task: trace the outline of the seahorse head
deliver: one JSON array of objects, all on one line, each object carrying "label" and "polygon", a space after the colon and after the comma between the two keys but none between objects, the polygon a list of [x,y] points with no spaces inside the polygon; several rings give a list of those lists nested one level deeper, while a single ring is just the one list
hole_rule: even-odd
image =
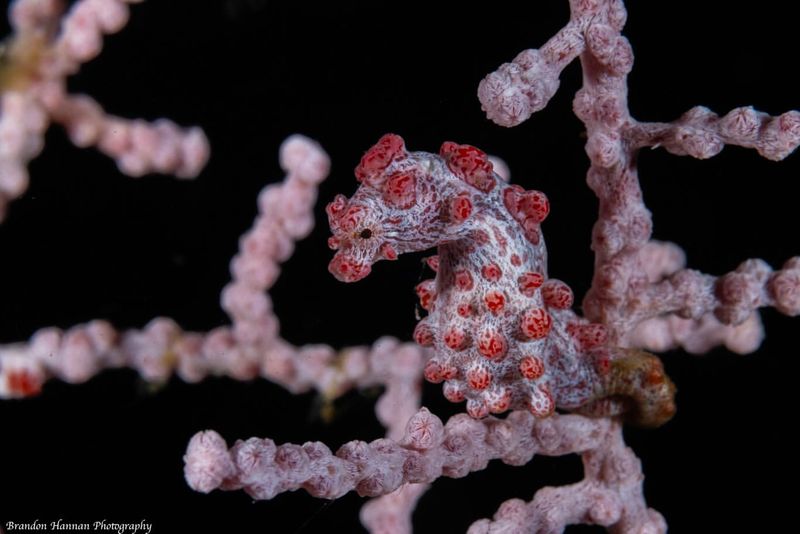
[{"label": "seahorse head", "polygon": [[[362,184],[350,199],[338,194],[326,209],[333,234],[328,243],[337,252],[329,265],[329,271],[341,281],[350,282],[360,280],[370,273],[372,264],[382,259],[393,260],[403,253],[428,249],[458,236],[472,212],[476,195],[481,195],[482,191],[455,174],[449,157],[457,145],[445,142],[441,156],[424,152],[407,152],[402,137],[394,134],[386,134],[364,155],[355,170],[356,179]],[[493,186],[493,177],[490,164],[487,170]]]}]

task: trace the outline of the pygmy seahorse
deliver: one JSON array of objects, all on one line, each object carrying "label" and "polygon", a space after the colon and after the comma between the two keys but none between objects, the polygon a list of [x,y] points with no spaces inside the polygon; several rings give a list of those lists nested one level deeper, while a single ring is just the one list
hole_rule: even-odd
[{"label": "pygmy seahorse", "polygon": [[444,382],[444,396],[452,402],[466,401],[467,413],[476,418],[513,409],[527,409],[538,417],[548,417],[557,409],[599,416],[625,414],[627,419],[644,426],[657,426],[668,420],[675,411],[673,386],[657,357],[638,350],[609,346],[606,326],[585,320],[572,311],[573,293],[565,282],[548,277],[546,250],[540,227],[550,211],[546,195],[504,183],[495,173],[485,153],[473,146],[444,142],[438,155],[424,152],[408,152],[401,137],[387,133],[362,158],[354,173],[361,185],[351,199],[338,194],[326,209],[333,234],[328,245],[337,251],[329,266],[330,272],[341,281],[352,282],[368,276],[375,261],[396,259],[399,254],[438,247],[438,254],[426,260],[437,275],[415,287],[422,306],[429,314],[418,323],[413,335],[417,343],[434,349],[423,373],[429,382]]}]

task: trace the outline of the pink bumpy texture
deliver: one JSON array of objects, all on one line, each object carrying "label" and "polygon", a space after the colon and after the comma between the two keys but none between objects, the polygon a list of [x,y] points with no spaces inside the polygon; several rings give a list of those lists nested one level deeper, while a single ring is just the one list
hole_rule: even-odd
[{"label": "pink bumpy texture", "polygon": [[608,346],[606,327],[578,317],[571,309],[574,295],[565,283],[547,276],[546,251],[540,225],[548,215],[550,205],[544,193],[506,184],[496,176],[485,153],[475,147],[445,142],[438,155],[422,152],[407,152],[400,136],[387,133],[364,156],[354,173],[362,185],[350,200],[340,194],[326,207],[332,232],[329,245],[337,251],[328,268],[337,279],[352,283],[370,274],[372,264],[382,259],[395,260],[399,254],[438,247],[438,254],[427,261],[437,276],[416,286],[422,308],[430,313],[415,328],[414,337],[418,344],[435,349],[425,368],[425,379],[435,383],[444,382],[444,395],[453,402],[467,401],[467,413],[476,418],[522,408],[539,417],[548,417],[558,408],[598,415],[626,413],[631,421],[647,426],[660,425],[674,414],[674,387],[665,375],[659,359],[644,352]]},{"label": "pink bumpy texture", "polygon": [[[17,0],[9,7],[9,21],[13,30],[12,35],[0,43],[0,223],[4,218],[8,203],[24,194],[29,184],[28,163],[40,153],[44,145],[44,133],[52,122],[62,125],[73,143],[80,147],[93,146],[115,160],[121,172],[129,176],[136,177],[155,172],[174,175],[179,178],[194,178],[201,172],[209,157],[209,145],[205,134],[197,127],[185,129],[166,119],[159,119],[152,123],[142,120],[128,120],[108,114],[92,97],[68,93],[67,78],[79,71],[81,65],[100,55],[104,36],[118,32],[128,23],[129,5],[144,0],[81,0],[69,3],[59,0]],[[68,3],[70,10],[62,14]]]}]

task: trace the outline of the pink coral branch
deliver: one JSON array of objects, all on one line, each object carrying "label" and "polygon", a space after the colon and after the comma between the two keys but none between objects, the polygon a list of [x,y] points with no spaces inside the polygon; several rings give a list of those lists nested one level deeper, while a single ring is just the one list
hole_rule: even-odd
[{"label": "pink coral branch", "polygon": [[[106,321],[96,321],[74,327],[64,333],[52,327],[38,331],[29,343],[0,347],[0,397],[21,397],[38,393],[45,380],[54,376],[73,383],[84,382],[105,368],[128,367],[135,369],[148,381],[165,381],[174,372],[186,381],[197,382],[209,374],[226,375],[243,381],[260,375],[295,393],[314,390],[331,400],[352,389],[380,385],[386,387],[376,406],[376,414],[391,438],[400,439],[408,419],[419,409],[421,393],[420,384],[426,355],[419,346],[381,337],[372,347],[350,347],[338,351],[326,345],[293,346],[278,336],[278,322],[266,292],[274,283],[280,273],[279,263],[288,259],[294,250],[294,241],[306,237],[314,226],[313,211],[318,185],[327,176],[330,164],[328,157],[318,144],[301,136],[292,136],[284,142],[280,151],[281,164],[288,174],[284,182],[265,187],[259,196],[259,212],[251,230],[242,237],[239,252],[231,262],[232,281],[222,292],[221,302],[233,321],[232,327],[220,327],[208,333],[184,332],[172,319],[156,318],[143,329],[119,333]],[[411,484],[369,503],[363,511],[364,523],[376,529],[410,524],[411,514],[418,499],[427,488],[427,484]]]},{"label": "pink coral branch", "polygon": [[[791,272],[770,274],[768,283],[749,300],[740,294],[738,298],[728,298],[724,306],[717,294],[717,288],[722,289],[726,283],[721,279],[691,271],[684,270],[686,259],[683,250],[675,244],[651,240],[639,250],[639,260],[650,286],[630,310],[636,325],[625,338],[624,345],[660,352],[679,347],[695,354],[703,354],[718,345],[723,345],[733,352],[744,354],[756,350],[763,339],[763,330],[758,313],[753,313],[757,306],[775,305],[777,300],[781,302],[781,308],[788,311],[793,297],[792,287],[800,287],[791,283]],[[680,292],[674,287],[687,278],[705,282],[706,286],[699,294],[692,294],[685,286]],[[731,316],[731,310],[738,310],[744,320],[734,324],[721,322],[714,312],[715,307],[719,309],[721,316]],[[788,262],[785,267],[790,270]]]},{"label": "pink coral branch", "polygon": [[608,1],[570,0],[571,14],[569,23],[539,49],[529,49],[522,52],[510,63],[505,63],[494,72],[486,76],[478,87],[478,96],[489,119],[502,126],[510,127],[525,122],[534,112],[542,110],[558,89],[560,72],[571,62],[589,49],[599,52],[598,57],[607,65],[617,71],[628,69],[633,57],[627,40],[613,34],[620,31],[625,22],[626,12],[621,1]]},{"label": "pink coral branch", "polygon": [[[382,337],[370,347],[349,347],[338,351],[326,345],[293,346],[278,336],[279,327],[267,292],[280,274],[279,264],[292,256],[295,241],[306,237],[314,225],[313,210],[319,183],[327,177],[330,160],[318,144],[298,134],[287,139],[281,146],[279,161],[288,174],[284,182],[266,186],[258,197],[259,212],[252,228],[240,239],[240,251],[231,261],[232,281],[222,290],[221,303],[234,324],[203,333],[183,331],[171,318],[156,318],[143,329],[118,332],[108,322],[99,320],[73,327],[65,332],[55,328],[40,329],[28,343],[0,346],[0,397],[24,397],[37,394],[47,379],[56,377],[71,383],[82,383],[106,368],[128,367],[137,370],[147,381],[162,382],[175,373],[188,382],[198,382],[210,374],[246,380],[262,376],[297,394],[313,389],[330,401],[352,389],[380,385],[386,388],[376,405],[376,414],[391,438],[399,439],[408,420],[419,409],[421,393],[420,382],[427,355],[421,347]],[[369,503],[363,514],[365,525],[408,525],[417,500],[427,488],[427,484],[413,484]]]},{"label": "pink coral branch", "polygon": [[706,107],[698,106],[688,111],[678,119],[670,123],[649,123],[635,122],[623,133],[634,149],[645,147],[662,147],[669,152],[676,155],[687,155],[700,159],[706,159],[717,154],[727,145],[732,145],[756,149],[761,156],[774,161],[782,160],[800,145],[800,111],[790,111],[776,117],[754,110],[751,106],[736,108],[721,118]]},{"label": "pink coral branch", "polygon": [[661,533],[666,532],[666,523],[659,512],[646,507],[642,490],[643,476],[640,462],[631,449],[624,445],[621,426],[617,423],[612,423],[602,429],[604,436],[599,446],[586,451],[580,451],[584,465],[585,479],[575,484],[559,487],[546,487],[538,490],[530,504],[518,499],[512,499],[503,503],[491,520],[485,519],[474,522],[467,534],[487,534],[491,532],[527,532],[541,534],[560,533],[570,524],[592,524],[607,527],[610,532],[636,532]]},{"label": "pink coral branch", "polygon": [[786,315],[794,316],[800,313],[800,258],[792,258],[779,271],[773,271],[763,260],[748,260],[731,272],[719,277],[715,277],[687,269],[681,270],[662,281],[651,285],[645,294],[640,295],[640,305],[632,310],[633,319],[648,318],[665,313],[676,313],[683,317],[696,318],[711,312],[724,324],[741,325],[758,307],[773,306]]},{"label": "pink coral branch", "polygon": [[[286,260],[293,250],[293,240],[305,236],[314,220],[309,221],[318,183],[327,175],[328,157],[316,143],[296,135],[285,142],[281,151],[281,161],[288,173],[285,183],[266,187],[261,199],[271,197],[272,201],[264,203],[254,231],[246,236],[241,257],[252,261],[252,250],[260,251],[261,271],[259,279],[251,271],[234,269],[234,282],[223,292],[222,303],[235,319],[233,327],[220,327],[206,334],[184,331],[169,318],[156,318],[143,329],[118,332],[106,321],[96,321],[73,327],[65,332],[55,328],[40,329],[28,343],[0,346],[0,397],[20,397],[38,393],[45,380],[54,376],[73,383],[84,382],[105,368],[128,367],[138,370],[145,379],[158,382],[166,380],[174,371],[186,381],[197,382],[209,374],[225,375],[244,380],[263,374],[293,391],[303,391],[312,387],[337,393],[368,372],[371,352],[364,348],[347,349],[337,359],[335,350],[325,346],[294,347],[278,338],[278,325],[269,298],[263,291],[271,287],[278,275],[277,262]],[[265,279],[263,271],[271,272],[274,276]],[[391,343],[375,346],[394,347]],[[269,208],[268,216],[262,211]]]},{"label": "pink coral branch", "polygon": [[[387,338],[380,339],[371,347],[350,347],[338,351],[326,345],[293,346],[278,336],[278,322],[266,291],[275,281],[280,271],[278,265],[292,254],[295,240],[306,236],[313,226],[313,208],[317,186],[327,175],[330,160],[318,144],[301,136],[292,136],[282,144],[280,160],[288,175],[283,183],[266,186],[259,197],[259,213],[252,229],[242,237],[240,253],[231,261],[233,280],[222,292],[221,303],[232,317],[233,327],[223,326],[206,333],[186,332],[170,319],[157,317],[142,329],[119,332],[104,320],[73,327],[65,332],[55,328],[42,328],[26,343],[0,346],[0,397],[24,397],[38,393],[46,379],[56,377],[71,383],[82,383],[106,368],[128,367],[135,369],[148,381],[164,382],[173,372],[188,382],[198,382],[210,374],[249,380],[261,375],[295,393],[314,389],[333,399],[353,388],[390,384],[378,407],[378,415],[389,428],[402,427],[418,406],[417,382],[426,358],[420,348]],[[417,403],[404,403],[406,397]]]},{"label": "pink coral branch", "polygon": [[[423,408],[410,419],[400,440],[379,439],[372,442],[352,441],[342,446],[335,454],[318,441],[302,445],[286,444],[277,446],[269,439],[252,438],[246,441],[237,441],[229,450],[220,435],[212,431],[199,432],[189,443],[185,457],[185,472],[188,484],[198,491],[242,489],[255,499],[270,499],[283,492],[303,488],[314,496],[331,499],[352,491],[368,496],[383,495],[396,490],[404,483],[429,483],[442,476],[461,478],[473,471],[483,470],[493,458],[512,465],[524,465],[536,454],[555,456],[583,452],[586,480],[573,486],[541,490],[531,507],[539,523],[550,527],[541,532],[560,532],[567,524],[587,522],[626,529],[635,526],[653,525],[658,533],[665,531],[662,517],[644,505],[640,464],[630,449],[624,446],[619,423],[606,419],[592,419],[575,415],[557,415],[547,419],[538,419],[526,412],[513,412],[504,420],[491,417],[478,421],[464,414],[455,415],[444,426],[439,418]],[[518,531],[540,532],[531,526],[537,522],[519,521]],[[471,531],[488,532],[489,524],[480,522]]]},{"label": "pink coral branch", "polygon": [[10,9],[10,21],[15,32],[2,52],[4,63],[0,68],[0,222],[4,217],[8,202],[24,194],[28,184],[27,164],[43,149],[43,135],[51,122],[63,125],[72,142],[80,147],[92,146],[115,159],[121,172],[134,177],[153,172],[172,174],[180,178],[196,177],[208,161],[209,154],[208,140],[200,128],[182,129],[170,121],[161,119],[151,124],[141,120],[132,121],[108,115],[95,100],[85,95],[75,96],[67,94],[66,78],[77,72],[82,64],[96,57],[102,49],[103,36],[122,30],[129,18],[128,4],[143,0],[82,0],[74,4],[62,19],[63,3],[58,0],[18,0]]},{"label": "pink coral branch", "polygon": [[662,351],[679,346],[692,353],[703,353],[718,345],[724,345],[732,351],[742,354],[756,350],[763,339],[763,331],[757,308],[771,306],[792,317],[800,312],[800,260],[793,258],[786,262],[781,270],[774,271],[761,260],[747,260],[734,271],[718,278],[683,268],[685,258],[680,248],[672,244],[652,241],[640,250],[640,260],[650,283],[629,308],[631,320],[636,325],[625,340],[627,345]]},{"label": "pink coral branch", "polygon": [[371,533],[411,534],[413,530],[411,521],[413,512],[418,501],[431,485],[423,484],[409,483],[401,486],[393,492],[383,496],[372,499],[363,505],[360,512],[360,519],[363,526]]},{"label": "pink coral branch", "polygon": [[[588,319],[607,325],[612,343],[649,347],[670,347],[682,343],[695,350],[711,348],[715,343],[725,343],[738,352],[754,350],[762,338],[759,321],[750,317],[758,307],[773,306],[786,315],[796,315],[800,309],[800,282],[796,257],[788,261],[777,273],[759,260],[749,260],[733,272],[718,278],[691,270],[670,269],[670,278],[650,276],[655,267],[648,253],[653,219],[644,204],[636,170],[636,157],[640,148],[662,146],[671,153],[705,159],[718,153],[726,143],[756,149],[762,156],[776,161],[784,158],[800,144],[800,113],[794,110],[775,117],[746,107],[736,108],[721,118],[704,107],[694,107],[673,123],[643,123],[632,118],[627,106],[627,75],[634,63],[629,43],[620,33],[626,16],[621,0],[572,0],[569,28],[579,29],[584,43],[580,55],[584,84],[574,98],[574,111],[587,128],[586,151],[592,163],[586,180],[599,199],[599,217],[593,231],[592,246],[596,256],[592,286],[582,303]],[[554,41],[565,39],[560,33],[540,51],[528,50],[490,75],[481,84],[478,94],[488,117],[504,127],[519,124],[535,111],[542,94],[538,84],[555,87],[554,70],[542,70],[524,57],[536,58]],[[525,105],[517,104],[509,95],[524,95]],[[672,313],[692,322],[671,318]],[[713,313],[717,321],[703,316]]]},{"label": "pink coral branch", "polygon": [[585,20],[574,18],[539,50],[524,50],[510,63],[505,64],[482,81],[479,88],[479,95],[488,118],[503,126],[514,126],[526,120],[534,113],[544,108],[558,89],[560,72],[585,49],[581,28],[585,24]]},{"label": "pink coral branch", "polygon": [[626,339],[627,344],[656,352],[662,352],[679,347],[692,354],[703,354],[720,345],[738,354],[747,354],[757,350],[763,339],[763,328],[759,314],[753,313],[742,323],[735,326],[720,323],[713,314],[706,314],[697,319],[687,319],[671,314],[640,321]]}]

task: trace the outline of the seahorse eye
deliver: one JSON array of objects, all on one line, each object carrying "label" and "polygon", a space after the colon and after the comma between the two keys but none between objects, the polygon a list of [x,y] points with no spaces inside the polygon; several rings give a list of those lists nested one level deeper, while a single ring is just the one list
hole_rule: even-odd
[{"label": "seahorse eye", "polygon": [[363,229],[359,235],[359,236],[364,239],[368,239],[372,237],[372,231],[369,229]]}]

